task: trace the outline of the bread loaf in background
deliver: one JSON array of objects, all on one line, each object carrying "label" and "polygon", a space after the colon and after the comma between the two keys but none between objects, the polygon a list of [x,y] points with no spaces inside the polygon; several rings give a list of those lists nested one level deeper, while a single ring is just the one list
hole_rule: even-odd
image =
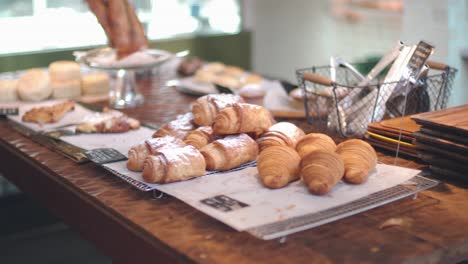
[{"label": "bread loaf in background", "polygon": [[79,80],[81,77],[81,73],[80,66],[77,62],[71,61],[55,61],[50,64],[48,69],[49,71],[49,76],[51,81],[60,81]]},{"label": "bread loaf in background", "polygon": [[83,75],[81,79],[81,86],[82,94],[85,95],[97,95],[106,94],[109,92],[110,88],[110,80],[108,74],[104,73],[95,73],[91,74]]},{"label": "bread loaf in background", "polygon": [[17,88],[18,94],[21,99],[25,101],[39,101],[44,100],[50,97],[52,93],[52,89],[49,82],[49,75],[46,71],[37,68],[33,68],[25,72],[19,79]]},{"label": "bread loaf in background", "polygon": [[0,102],[10,102],[18,100],[17,95],[17,88],[18,80],[0,80]]}]

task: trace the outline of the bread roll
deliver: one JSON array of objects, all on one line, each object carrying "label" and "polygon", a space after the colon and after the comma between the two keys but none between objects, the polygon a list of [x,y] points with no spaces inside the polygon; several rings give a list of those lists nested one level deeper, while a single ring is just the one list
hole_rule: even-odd
[{"label": "bread roll", "polygon": [[81,83],[79,79],[74,80],[72,79],[73,80],[63,81],[51,81],[50,85],[51,85],[53,92],[53,98],[59,99],[66,98],[75,98],[80,96],[81,94]]},{"label": "bread roll", "polygon": [[18,81],[16,80],[0,80],[0,102],[7,102],[16,101],[17,99],[17,85]]},{"label": "bread roll", "polygon": [[52,89],[49,83],[49,74],[45,71],[41,69],[31,69],[25,72],[19,79],[17,89],[19,97],[23,100],[28,101],[39,101],[44,100],[50,97],[52,93]]},{"label": "bread roll", "polygon": [[82,75],[81,81],[81,85],[82,93],[85,95],[93,95],[106,94],[109,92],[110,88],[110,82],[108,74],[104,73],[93,73],[95,74],[91,74],[83,76]]},{"label": "bread roll", "polygon": [[49,72],[50,80],[53,81],[59,81],[78,80],[81,78],[80,65],[77,63],[73,61],[58,61],[51,63],[49,66]]}]

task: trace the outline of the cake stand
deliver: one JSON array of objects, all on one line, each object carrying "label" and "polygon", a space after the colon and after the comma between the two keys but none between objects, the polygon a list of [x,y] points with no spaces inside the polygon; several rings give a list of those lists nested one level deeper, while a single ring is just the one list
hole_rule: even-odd
[{"label": "cake stand", "polygon": [[76,61],[85,65],[92,69],[102,70],[110,72],[115,76],[115,81],[111,84],[111,88],[109,94],[109,106],[113,108],[120,109],[138,106],[144,102],[144,96],[139,92],[136,80],[136,72],[155,68],[160,66],[175,55],[166,51],[150,49],[139,51],[120,60],[116,60],[116,52],[112,48],[106,47],[91,50],[84,52],[74,52]]}]

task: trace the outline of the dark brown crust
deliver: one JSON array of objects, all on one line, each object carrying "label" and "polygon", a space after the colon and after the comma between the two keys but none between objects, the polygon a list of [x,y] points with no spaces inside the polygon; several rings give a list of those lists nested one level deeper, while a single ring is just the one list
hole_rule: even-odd
[{"label": "dark brown crust", "polygon": [[88,5],[90,9],[95,15],[96,16],[98,21],[101,25],[108,39],[109,43],[110,46],[114,46],[111,27],[110,27],[108,14],[107,9],[108,9],[107,2],[108,1],[102,0],[87,0]]}]

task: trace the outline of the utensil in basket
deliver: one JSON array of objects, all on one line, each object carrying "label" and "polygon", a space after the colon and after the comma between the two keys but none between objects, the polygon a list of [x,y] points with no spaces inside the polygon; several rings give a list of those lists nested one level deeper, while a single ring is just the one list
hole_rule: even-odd
[{"label": "utensil in basket", "polygon": [[[360,132],[367,130],[367,124],[371,122],[377,108],[376,104],[380,102],[379,108],[386,110],[382,120],[414,112],[431,111],[445,108],[455,74],[457,70],[441,63],[426,61],[431,71],[423,70],[415,79],[419,81],[410,86],[407,94],[392,96],[394,105],[387,108],[391,101],[383,102],[377,100],[381,89],[384,84],[375,80],[365,87],[358,87],[359,82],[348,68],[338,67],[336,83],[327,77],[331,75],[331,66],[314,67],[296,70],[299,85],[304,92],[306,115],[308,122],[320,129],[321,125],[331,132],[336,132],[346,137],[359,136]],[[342,104],[352,94],[366,95],[361,100],[349,106]],[[348,96],[340,99],[336,92],[339,88],[348,92]],[[319,94],[320,88],[332,90],[330,94]],[[330,103],[326,105],[317,104],[322,100],[326,100]],[[357,115],[349,115],[350,109],[357,111]],[[366,64],[361,63],[364,67]]]}]

